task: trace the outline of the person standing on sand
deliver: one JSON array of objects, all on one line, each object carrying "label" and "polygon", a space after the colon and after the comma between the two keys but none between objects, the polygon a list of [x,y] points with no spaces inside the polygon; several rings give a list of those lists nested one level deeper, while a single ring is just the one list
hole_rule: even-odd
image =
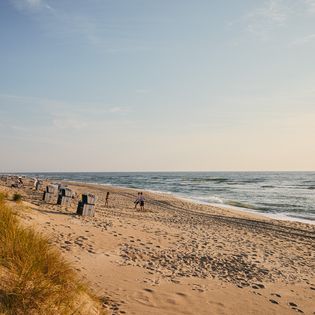
[{"label": "person standing on sand", "polygon": [[36,190],[37,185],[38,181],[38,180],[37,176],[34,180],[34,189]]},{"label": "person standing on sand", "polygon": [[140,192],[138,192],[138,195],[134,203],[135,203],[135,207],[133,208],[137,209],[137,206],[140,202]]},{"label": "person standing on sand", "polygon": [[111,193],[107,192],[105,200],[105,207],[106,207],[110,206],[108,204],[109,194]]},{"label": "person standing on sand", "polygon": [[140,210],[144,211],[144,202],[145,200],[143,195],[141,191],[139,200],[140,202]]}]

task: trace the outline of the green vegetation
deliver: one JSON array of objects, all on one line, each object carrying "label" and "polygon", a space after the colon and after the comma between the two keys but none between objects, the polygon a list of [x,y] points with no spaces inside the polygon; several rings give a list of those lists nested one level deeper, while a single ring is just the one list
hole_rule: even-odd
[{"label": "green vegetation", "polygon": [[16,193],[14,193],[12,200],[16,202],[20,202],[22,200],[22,196],[20,194]]},{"label": "green vegetation", "polygon": [[102,314],[94,299],[88,294],[86,289],[78,280],[70,265],[64,260],[56,249],[40,234],[32,229],[22,227],[10,208],[5,203],[5,196],[0,193],[0,314],[10,315],[29,314],[46,314],[44,315],[57,314],[69,315],[72,314],[91,314],[87,309],[86,304],[90,305],[94,309],[99,309],[95,314]]}]

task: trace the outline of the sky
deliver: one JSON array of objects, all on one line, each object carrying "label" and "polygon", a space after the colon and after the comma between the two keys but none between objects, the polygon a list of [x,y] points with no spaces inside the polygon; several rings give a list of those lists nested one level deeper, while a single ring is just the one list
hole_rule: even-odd
[{"label": "sky", "polygon": [[59,171],[217,171],[315,170],[315,0],[135,0],[0,0],[0,172]]}]

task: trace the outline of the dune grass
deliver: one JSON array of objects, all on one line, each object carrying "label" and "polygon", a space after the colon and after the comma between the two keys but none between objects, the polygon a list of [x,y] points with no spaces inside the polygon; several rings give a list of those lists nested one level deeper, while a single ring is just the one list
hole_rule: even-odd
[{"label": "dune grass", "polygon": [[14,193],[12,199],[13,201],[18,202],[22,201],[22,195],[17,193]]},{"label": "dune grass", "polygon": [[42,235],[30,228],[26,228],[21,226],[13,212],[5,203],[5,196],[0,193],[0,314],[12,315],[27,314],[62,314],[66,315],[75,314],[90,314],[82,309],[87,309],[81,305],[82,301],[82,295],[87,296],[86,288],[78,280],[75,273],[69,264],[62,258],[60,254]]},{"label": "dune grass", "polygon": [[3,203],[8,196],[7,193],[0,192],[0,203]]}]

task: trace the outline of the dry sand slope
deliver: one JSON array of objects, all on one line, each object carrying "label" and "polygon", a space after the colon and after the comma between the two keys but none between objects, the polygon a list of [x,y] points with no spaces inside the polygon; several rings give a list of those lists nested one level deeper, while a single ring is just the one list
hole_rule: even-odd
[{"label": "dry sand slope", "polygon": [[[135,211],[133,202],[137,192],[133,190],[93,185],[73,184],[68,183],[78,194],[89,191],[98,194],[97,213],[96,218],[83,218],[75,215],[75,200],[71,209],[63,209],[59,206],[43,204],[40,193],[32,191],[31,185],[22,190],[30,209],[21,215],[25,223],[33,225],[52,237],[52,241],[60,248],[77,269],[91,284],[97,294],[103,297],[104,303],[112,314],[294,314],[298,313],[315,314],[315,263],[314,259],[315,225],[271,220],[248,214],[192,203],[164,195],[145,192],[146,202],[146,212]],[[110,208],[104,208],[106,191],[110,192]]]}]

